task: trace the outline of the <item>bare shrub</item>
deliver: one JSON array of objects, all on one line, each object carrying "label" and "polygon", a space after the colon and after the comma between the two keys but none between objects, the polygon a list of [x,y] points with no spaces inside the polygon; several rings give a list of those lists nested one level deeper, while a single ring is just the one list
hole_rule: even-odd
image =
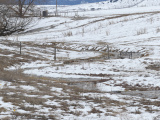
[{"label": "bare shrub", "polygon": [[27,111],[35,112],[35,110],[38,110],[34,107],[25,106],[24,104],[21,104],[20,107],[20,109]]},{"label": "bare shrub", "polygon": [[[17,120],[22,119],[20,120],[25,119],[37,119],[44,120],[48,120],[48,117],[45,115],[34,115],[30,113],[31,114],[25,113],[13,112],[12,114],[12,118],[11,116],[12,120]],[[56,118],[53,118],[53,120],[56,120]]]},{"label": "bare shrub", "polygon": [[159,33],[160,32],[160,28],[157,28],[156,31],[156,33]]},{"label": "bare shrub", "polygon": [[10,120],[12,119],[8,116],[8,117],[3,118],[0,120]]},{"label": "bare shrub", "polygon": [[121,21],[126,22],[130,20],[127,18],[125,18]]},{"label": "bare shrub", "polygon": [[102,97],[94,97],[93,100],[95,103],[102,103],[103,102]]},{"label": "bare shrub", "polygon": [[43,98],[29,97],[24,97],[24,99],[26,102],[31,104],[32,105],[43,105],[47,100]]},{"label": "bare shrub", "polygon": [[152,24],[154,21],[154,19],[152,18],[148,19],[147,21]]},{"label": "bare shrub", "polygon": [[108,21],[110,22],[107,24],[111,25],[116,23],[113,21]]},{"label": "bare shrub", "polygon": [[109,36],[110,35],[110,31],[106,31],[106,35]]},{"label": "bare shrub", "polygon": [[10,96],[3,96],[3,99],[1,99],[5,102],[12,102],[14,105],[18,105],[23,101],[17,98],[13,98]]},{"label": "bare shrub", "polygon": [[142,28],[144,29],[141,29],[137,31],[137,35],[140,35],[148,33],[147,32],[146,28]]},{"label": "bare shrub", "polygon": [[6,112],[7,110],[3,107],[0,108],[0,114],[2,112]]},{"label": "bare shrub", "polygon": [[99,22],[98,29],[102,28],[103,25],[100,23]]},{"label": "bare shrub", "polygon": [[58,120],[56,118],[58,117],[55,115],[48,115],[48,119],[54,120]]},{"label": "bare shrub", "polygon": [[141,114],[141,113],[139,109],[136,109],[135,112],[135,114]]},{"label": "bare shrub", "polygon": [[48,93],[49,95],[50,91],[50,87],[48,86],[42,85],[44,86],[38,86],[37,84],[37,89],[38,87],[39,91],[43,91],[44,93],[44,91]]},{"label": "bare shrub", "polygon": [[94,107],[91,109],[92,110],[88,112],[90,113],[101,113],[103,112],[99,110]]},{"label": "bare shrub", "polygon": [[0,12],[1,19],[0,20],[0,36],[4,36],[9,35],[13,33],[19,32],[25,30],[28,25],[30,24],[32,19],[30,18],[25,18],[13,17],[10,13],[10,9],[6,7],[2,6],[4,7],[1,7]]},{"label": "bare shrub", "polygon": [[160,115],[159,115],[155,117],[154,116],[153,120],[160,120]]},{"label": "bare shrub", "polygon": [[65,111],[69,111],[69,104],[66,102],[62,102],[60,103],[61,105],[61,109]]},{"label": "bare shrub", "polygon": [[72,31],[67,31],[69,32],[62,33],[64,37],[68,37],[73,36]]},{"label": "bare shrub", "polygon": [[82,113],[82,111],[75,110],[75,111],[71,113],[76,116],[80,116]]}]

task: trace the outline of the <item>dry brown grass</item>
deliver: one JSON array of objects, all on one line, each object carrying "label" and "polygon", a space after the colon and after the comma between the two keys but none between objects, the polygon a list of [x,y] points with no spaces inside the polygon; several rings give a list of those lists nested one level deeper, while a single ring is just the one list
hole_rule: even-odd
[{"label": "dry brown grass", "polygon": [[19,109],[26,110],[24,111],[29,111],[33,113],[36,112],[37,108],[33,107],[35,106],[31,107],[27,106],[23,104],[21,104]]},{"label": "dry brown grass", "polygon": [[3,107],[0,108],[0,113],[5,112],[8,110]]},{"label": "dry brown grass", "polygon": [[9,117],[5,117],[0,120],[11,120],[11,118]]},{"label": "dry brown grass", "polygon": [[62,33],[64,37],[68,37],[73,36],[73,35],[72,31],[69,31],[65,33]]},{"label": "dry brown grass", "polygon": [[46,120],[50,119],[54,120],[58,120],[56,119],[56,115],[48,115],[50,116],[43,115],[39,115],[29,114],[25,113],[13,112],[12,115],[11,119],[17,119],[15,120],[19,119],[23,120],[21,119],[35,119]]},{"label": "dry brown grass", "polygon": [[160,69],[160,63],[156,63],[158,64],[149,65],[149,66],[145,68],[148,69],[159,71]]},{"label": "dry brown grass", "polygon": [[[23,71],[20,67],[13,71],[8,71],[3,69],[12,65],[19,65],[23,62],[28,62],[42,59],[39,57],[33,57],[33,55],[19,55],[13,51],[11,52],[7,50],[2,52],[5,54],[15,54],[9,60],[8,57],[3,57],[0,61],[0,79],[12,83],[9,85],[5,85],[1,90],[0,94],[3,98],[3,102],[10,102],[18,108],[23,110],[31,112],[27,114],[25,113],[20,113],[15,111],[10,119],[54,119],[58,117],[53,113],[57,110],[62,110],[64,115],[67,114],[72,114],[76,116],[79,116],[83,114],[79,109],[83,109],[86,107],[78,102],[81,102],[79,101],[93,104],[93,108],[88,112],[91,113],[99,114],[103,112],[94,106],[95,105],[104,109],[106,109],[106,115],[110,115],[115,116],[119,113],[113,110],[107,111],[107,107],[120,106],[123,111],[127,111],[125,107],[127,103],[116,100],[113,100],[107,97],[96,96],[92,96],[84,95],[85,93],[94,94],[94,93],[98,94],[102,94],[103,92],[96,90],[98,89],[92,90],[88,90],[80,88],[76,86],[69,86],[65,80],[56,80],[51,78],[45,77],[31,76],[23,74]],[[80,60],[74,59],[76,60],[68,60],[64,61],[64,64],[70,64],[82,62],[87,62],[100,61],[103,55],[108,55],[102,52],[102,56],[95,57],[87,59]],[[134,86],[130,85],[126,83],[116,84],[123,87],[127,90],[146,90],[146,88],[138,84]],[[37,47],[35,48],[41,48],[54,47],[54,43],[47,45],[39,45],[28,43],[24,43],[25,45]],[[35,107],[36,106],[42,106],[42,108],[49,108],[49,114],[45,115],[45,113],[38,112],[39,108]],[[159,101],[150,102],[146,101],[141,101],[142,104],[147,105],[154,105],[159,106]],[[106,77],[110,77],[113,75],[105,74],[89,74],[91,76]],[[27,90],[23,89],[22,85],[28,86],[32,86],[37,90]],[[61,92],[51,91],[52,87],[63,89]],[[56,102],[60,105],[45,104],[48,100],[52,102]],[[97,82],[105,82],[110,80],[102,79]],[[70,106],[78,110],[73,111],[70,110]],[[146,111],[154,111],[148,108],[146,108]],[[43,98],[46,94],[50,98]],[[0,108],[0,112],[5,110],[4,108]],[[141,114],[138,110],[134,114]],[[29,104],[31,106],[26,106],[25,103]],[[11,88],[11,86],[15,86],[17,88]],[[31,97],[31,95],[35,95],[35,97]],[[19,57],[24,58],[19,60]],[[15,46],[19,46],[16,43]],[[98,44],[103,44],[102,42]],[[71,103],[74,101],[76,103]]]},{"label": "dry brown grass", "polygon": [[101,113],[103,112],[99,110],[94,107],[88,112],[91,113]]},{"label": "dry brown grass", "polygon": [[155,90],[160,90],[160,87],[154,87],[147,85],[142,85],[138,83],[134,85],[131,85],[125,82],[122,83],[113,85],[116,86],[121,86],[126,89],[124,90],[127,91],[138,91],[136,90],[141,91],[145,91],[152,90],[157,89]]},{"label": "dry brown grass", "polygon": [[151,105],[158,106],[159,108],[160,104],[160,101],[154,100],[156,101],[145,100],[147,99],[141,99],[140,103],[142,103],[144,105]]}]

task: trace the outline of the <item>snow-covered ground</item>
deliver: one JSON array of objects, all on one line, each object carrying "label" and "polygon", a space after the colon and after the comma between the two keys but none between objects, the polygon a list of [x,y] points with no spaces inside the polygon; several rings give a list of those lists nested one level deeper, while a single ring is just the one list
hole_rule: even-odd
[{"label": "snow-covered ground", "polygon": [[[37,109],[35,114],[40,114],[42,113],[47,116],[52,114],[57,115],[58,119],[63,119],[68,120],[77,119],[108,120],[159,120],[160,111],[159,107],[160,103],[159,97],[150,97],[142,98],[138,95],[133,97],[128,95],[114,94],[114,92],[144,90],[142,91],[153,90],[160,90],[160,71],[160,25],[160,1],[156,0],[135,0],[131,2],[131,0],[123,0],[118,2],[112,3],[104,2],[72,6],[61,6],[58,8],[59,16],[55,17],[50,17],[38,19],[35,18],[30,27],[23,33],[0,38],[0,55],[5,61],[7,56],[7,58],[14,59],[18,61],[5,67],[5,71],[13,71],[17,73],[23,73],[30,76],[31,78],[39,77],[42,79],[53,79],[54,82],[60,82],[82,88],[94,89],[92,92],[78,92],[80,99],[76,98],[72,100],[68,98],[64,99],[66,103],[60,103],[62,102],[60,97],[70,96],[75,97],[72,93],[75,89],[71,90],[55,86],[49,86],[49,90],[40,80],[40,84],[32,82],[31,86],[28,82],[24,81],[18,83],[8,82],[2,79],[0,82],[0,88],[3,92],[6,89],[10,91],[9,95],[16,94],[11,92],[11,89],[22,90],[19,92],[25,96],[42,98],[46,100],[43,105],[37,104],[33,107]],[[29,112],[5,100],[3,95],[0,99],[1,108],[5,108],[6,110],[0,109],[1,118],[14,114],[15,110],[24,114]],[[55,6],[41,6],[41,10],[48,9],[50,15],[54,15]],[[120,52],[133,53],[132,60],[127,57],[121,59]],[[56,43],[57,51],[57,60],[54,62],[54,43]],[[22,55],[18,57],[19,51],[19,42],[22,41]],[[52,105],[56,106],[56,111],[45,106],[48,105]],[[24,106],[32,106],[29,102],[22,101]],[[41,88],[42,86],[47,89],[49,93],[45,94],[45,90]],[[110,59],[108,59],[108,47],[109,45]],[[64,111],[60,106],[64,107],[67,103],[67,107]],[[44,92],[42,96],[38,91]],[[75,107],[73,106],[77,103],[79,104]],[[134,56],[137,52],[138,56]],[[54,95],[55,99],[51,99]],[[91,83],[96,82],[96,84]]]}]

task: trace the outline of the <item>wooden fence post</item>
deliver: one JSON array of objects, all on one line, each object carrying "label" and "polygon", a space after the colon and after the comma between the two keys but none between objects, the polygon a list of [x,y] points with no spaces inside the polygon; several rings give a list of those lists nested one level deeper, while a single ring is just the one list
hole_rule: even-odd
[{"label": "wooden fence post", "polygon": [[22,47],[21,42],[20,43],[20,56],[21,54]]},{"label": "wooden fence post", "polygon": [[129,59],[132,59],[132,52],[129,52]]},{"label": "wooden fence post", "polygon": [[109,47],[109,45],[107,45],[108,57],[109,60],[110,58]]},{"label": "wooden fence post", "polygon": [[54,43],[54,61],[56,61],[56,43]]},{"label": "wooden fence post", "polygon": [[121,50],[120,52],[120,59],[121,57]]}]

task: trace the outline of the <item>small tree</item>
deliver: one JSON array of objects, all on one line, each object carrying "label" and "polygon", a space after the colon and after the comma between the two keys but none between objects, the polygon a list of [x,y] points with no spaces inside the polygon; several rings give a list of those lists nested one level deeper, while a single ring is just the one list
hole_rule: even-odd
[{"label": "small tree", "polygon": [[0,36],[4,36],[9,35],[13,33],[22,31],[26,29],[27,25],[31,23],[32,19],[32,17],[26,17],[26,14],[29,12],[33,12],[34,10],[34,5],[36,1],[38,3],[46,1],[44,0],[0,0]]},{"label": "small tree", "polygon": [[4,36],[9,35],[13,33],[23,31],[27,26],[31,22],[32,18],[27,18],[13,17],[13,14],[11,10],[10,12],[10,9],[4,6],[1,6],[0,11],[0,36]]},{"label": "small tree", "polygon": [[45,2],[46,1],[48,0],[0,0],[0,4],[2,4],[6,6],[8,8],[16,13],[16,15],[18,15],[20,17],[24,17],[25,16],[27,12],[33,12],[34,11],[34,7],[35,3],[40,4],[41,2],[41,4]]}]

